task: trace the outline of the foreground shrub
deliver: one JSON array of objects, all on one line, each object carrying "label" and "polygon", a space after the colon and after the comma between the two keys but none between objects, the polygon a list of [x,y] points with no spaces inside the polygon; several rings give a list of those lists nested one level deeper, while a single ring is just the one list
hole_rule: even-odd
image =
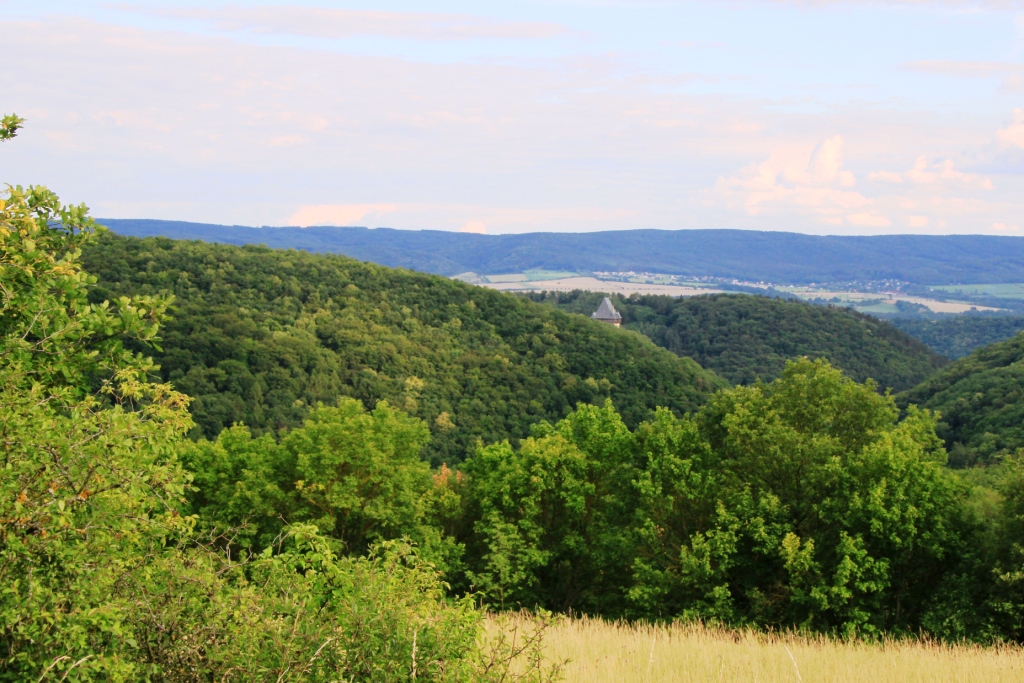
[{"label": "foreground shrub", "polygon": [[[234,529],[206,523],[186,513],[191,476],[176,460],[185,434],[192,428],[187,397],[166,385],[151,383],[152,361],[124,349],[123,339],[153,344],[169,300],[156,298],[121,299],[115,304],[89,305],[86,292],[91,280],[78,265],[79,247],[95,231],[84,207],[65,207],[46,188],[10,188],[0,203],[0,495],[0,681],[357,681],[546,681],[543,667],[525,667],[526,678],[510,673],[525,651],[484,647],[482,613],[469,599],[449,601],[437,570],[403,540],[375,543],[381,536],[355,535],[365,557],[340,557],[316,524],[332,530],[347,518],[344,498],[311,491],[312,500],[330,505],[333,517],[315,517],[314,523],[281,525],[274,542],[259,554],[232,555]],[[367,423],[341,405],[335,418],[309,431],[326,442],[348,427],[358,436]],[[369,434],[413,435],[412,456],[421,427],[384,409],[372,417],[395,428]],[[408,463],[409,480],[430,483],[428,470],[417,461]],[[411,498],[394,519],[397,530],[417,509]],[[11,137],[19,122],[6,117],[0,124],[0,139]],[[383,463],[371,471],[380,478]]]}]

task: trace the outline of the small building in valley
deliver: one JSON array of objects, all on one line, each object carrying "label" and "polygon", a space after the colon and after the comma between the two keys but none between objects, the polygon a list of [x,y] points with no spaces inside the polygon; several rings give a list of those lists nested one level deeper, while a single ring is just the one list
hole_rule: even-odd
[{"label": "small building in valley", "polygon": [[617,327],[621,327],[622,316],[614,307],[608,297],[605,297],[599,307],[590,317],[594,319],[611,324]]}]

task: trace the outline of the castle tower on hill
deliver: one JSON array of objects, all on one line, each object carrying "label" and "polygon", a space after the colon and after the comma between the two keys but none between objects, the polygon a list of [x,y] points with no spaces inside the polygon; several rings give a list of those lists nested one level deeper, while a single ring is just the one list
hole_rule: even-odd
[{"label": "castle tower on hill", "polygon": [[609,298],[605,297],[599,307],[591,316],[591,318],[597,320],[611,324],[617,327],[621,326],[622,317],[620,313],[616,311]]}]

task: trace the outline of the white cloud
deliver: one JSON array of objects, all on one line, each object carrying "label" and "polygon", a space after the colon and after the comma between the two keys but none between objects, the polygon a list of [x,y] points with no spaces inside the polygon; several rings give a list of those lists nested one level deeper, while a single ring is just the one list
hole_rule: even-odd
[{"label": "white cloud", "polygon": [[903,178],[902,174],[896,172],[882,171],[873,171],[868,174],[868,179],[874,182],[879,182],[897,184],[903,183]]},{"label": "white cloud", "polygon": [[1008,126],[997,131],[996,136],[997,141],[1002,145],[1008,147],[1013,147],[1024,148],[1024,109],[1013,109],[1012,116],[1012,121]]},{"label": "white cloud", "polygon": [[484,234],[487,234],[487,227],[485,223],[481,221],[468,221],[459,231],[463,233]]},{"label": "white cloud", "polygon": [[907,222],[908,226],[912,228],[927,228],[931,222],[927,216],[919,215],[909,215]]},{"label": "white cloud", "polygon": [[397,207],[392,204],[335,204],[333,205],[310,205],[300,207],[292,216],[287,219],[287,224],[293,226],[307,227],[317,225],[348,226],[362,225],[366,219],[379,219],[382,215],[394,212]]},{"label": "white cloud", "polygon": [[[719,195],[732,205],[743,207],[748,214],[753,216],[784,211],[793,211],[829,225],[843,225],[843,217],[870,204],[870,200],[860,193],[850,189],[857,183],[851,171],[843,169],[843,138],[837,135],[820,142],[808,155],[806,150],[790,149],[777,152],[763,162],[745,168],[736,176],[719,178],[716,188]],[[880,225],[881,218],[865,218],[869,214],[855,213],[856,219],[848,222],[852,225]]]},{"label": "white cloud", "polygon": [[905,174],[908,179],[918,184],[932,184],[942,182],[952,182],[987,190],[992,189],[993,185],[991,179],[977,174],[967,173],[955,170],[953,161],[949,159],[939,162],[932,163],[924,156],[919,156],[913,168]]},{"label": "white cloud", "polygon": [[837,184],[842,187],[851,187],[855,185],[856,181],[852,173],[842,169],[843,163],[843,138],[837,135],[820,143],[813,152],[806,173],[802,175],[794,174],[790,179],[794,182],[821,185]]},{"label": "white cloud", "polygon": [[995,222],[991,227],[992,230],[999,232],[1020,232],[1020,227],[1016,225],[1013,225],[1002,222]]},{"label": "white cloud", "polygon": [[880,183],[901,184],[905,181],[921,185],[930,185],[940,183],[953,183],[986,190],[991,190],[993,186],[991,179],[980,175],[956,170],[954,163],[950,158],[940,162],[930,162],[927,157],[922,155],[917,158],[913,167],[904,174],[890,171],[874,171],[868,174],[869,180]]}]

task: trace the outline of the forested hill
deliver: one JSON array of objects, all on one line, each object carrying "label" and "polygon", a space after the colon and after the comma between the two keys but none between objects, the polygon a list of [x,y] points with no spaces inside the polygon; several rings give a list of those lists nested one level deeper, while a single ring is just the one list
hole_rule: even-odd
[{"label": "forested hill", "polygon": [[[899,391],[913,387],[947,364],[947,360],[923,344],[884,321],[841,307],[817,306],[803,302],[747,295],[726,294],[691,297],[645,296],[613,297],[614,304],[622,315],[624,325],[649,337],[656,343],[681,356],[691,357],[706,368],[712,369],[734,383],[747,384],[759,378],[768,381],[779,377],[787,360],[801,356],[826,359],[859,382],[872,378],[882,387]],[[553,304],[564,310],[587,314],[595,310],[603,295],[578,291],[570,293],[545,293],[528,295],[532,300]]]},{"label": "forested hill", "polygon": [[948,358],[955,359],[961,358],[982,347],[1011,338],[1024,330],[1024,317],[1007,316],[957,315],[937,320],[906,318],[891,318],[889,322]]},{"label": "forested hill", "polygon": [[950,454],[950,465],[965,466],[990,463],[998,456],[1014,452],[1024,446],[1024,332],[1007,340],[986,346],[955,362],[915,388],[897,397],[900,406],[916,404],[941,412],[941,419],[937,431],[945,441]]},{"label": "forested hill", "polygon": [[1024,238],[971,235],[816,236],[792,233],[731,230],[630,230],[584,233],[535,233],[490,236],[451,232],[329,227],[301,228],[256,228],[167,221],[100,219],[116,233],[141,237],[158,236],[237,244],[264,244],[272,247],[338,253],[384,265],[407,268],[449,276],[470,271],[487,274],[520,272],[530,269],[582,271],[640,271],[709,276],[781,283],[831,282],[872,279],[896,279],[922,284],[949,284],[1019,282],[1024,256]]},{"label": "forested hill", "polygon": [[506,294],[439,277],[362,263],[342,256],[171,240],[126,238],[107,233],[85,247],[84,268],[99,279],[89,298],[97,302],[125,295],[169,292],[176,296],[174,318],[162,329],[162,351],[154,353],[164,378],[191,397],[197,435],[211,437],[234,422],[243,422],[256,432],[297,427],[316,402],[333,404],[340,395],[358,398],[371,407],[381,398],[429,422],[433,434],[428,454],[435,462],[459,460],[478,438],[490,442],[526,436],[536,421],[561,419],[580,402],[601,403],[609,396],[628,424],[635,426],[661,405],[680,413],[697,409],[713,389],[726,385],[720,377],[657,346],[642,336]]}]

